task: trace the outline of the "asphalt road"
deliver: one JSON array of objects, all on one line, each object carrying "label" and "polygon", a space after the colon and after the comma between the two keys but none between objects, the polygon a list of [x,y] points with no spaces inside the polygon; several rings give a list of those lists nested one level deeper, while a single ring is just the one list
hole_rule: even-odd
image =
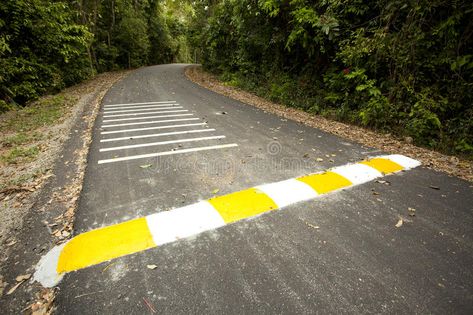
[{"label": "asphalt road", "polygon": [[[340,313],[406,313],[465,314],[473,312],[473,189],[469,182],[421,167],[384,178],[382,182],[372,182],[341,191],[196,236],[67,274],[59,286],[57,301],[59,314],[186,314],[193,313],[228,314],[283,313],[287,314]],[[208,199],[215,194],[225,194],[258,185],[291,178],[362,160],[380,152],[276,116],[201,88],[184,78],[184,65],[165,65],[139,69],[117,84],[106,95],[94,131],[84,185],[75,224],[75,234]],[[394,227],[400,216],[406,218],[403,227]],[[408,207],[416,208],[416,217],[408,217]],[[150,270],[146,265],[156,265],[157,269]],[[159,120],[171,120],[165,123],[153,122]],[[135,103],[164,102],[159,104]]]}]

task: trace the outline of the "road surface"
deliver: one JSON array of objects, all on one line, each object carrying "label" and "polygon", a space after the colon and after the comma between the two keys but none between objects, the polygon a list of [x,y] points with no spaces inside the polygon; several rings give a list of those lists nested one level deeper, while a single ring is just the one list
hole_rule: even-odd
[{"label": "road surface", "polygon": [[[204,233],[67,274],[59,285],[57,301],[58,314],[184,314],[195,313],[226,314],[284,313],[288,314],[339,313],[471,313],[473,309],[473,192],[471,183],[420,167],[288,207]],[[174,64],[138,69],[113,87],[105,97],[94,130],[84,185],[75,222],[75,234],[195,203],[212,197],[320,171],[382,154],[378,151],[270,114],[199,87],[186,79],[184,73],[185,65]],[[405,218],[402,227],[394,227],[401,217]],[[415,216],[409,216],[408,208],[415,209]]]}]

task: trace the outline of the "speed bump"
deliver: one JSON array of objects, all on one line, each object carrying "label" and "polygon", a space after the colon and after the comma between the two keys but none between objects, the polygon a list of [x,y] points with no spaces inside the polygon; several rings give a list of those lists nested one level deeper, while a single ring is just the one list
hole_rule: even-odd
[{"label": "speed bump", "polygon": [[279,182],[266,184],[229,194],[216,197],[183,207],[97,229],[77,235],[66,243],[52,249],[38,262],[34,278],[45,287],[53,287],[60,281],[65,273],[75,271],[113,259],[166,244],[245,219],[249,219],[264,213],[276,210],[301,201],[312,199],[325,194],[361,184],[386,175],[417,167],[422,163],[401,155],[377,156],[358,163],[336,167],[321,173],[307,175]]}]

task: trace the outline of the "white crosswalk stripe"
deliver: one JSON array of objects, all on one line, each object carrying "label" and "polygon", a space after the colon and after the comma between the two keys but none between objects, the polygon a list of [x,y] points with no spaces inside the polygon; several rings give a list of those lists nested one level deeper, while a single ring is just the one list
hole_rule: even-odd
[{"label": "white crosswalk stripe", "polygon": [[[212,135],[216,130],[207,126],[207,122],[202,122],[201,118],[188,116],[195,116],[176,101],[155,101],[157,102],[126,103],[105,105],[103,109],[103,117],[100,134],[105,137],[100,140],[100,143],[121,143],[115,146],[100,147],[99,151],[102,156],[97,164],[107,164],[153,158],[164,156],[172,156],[180,154],[188,154],[213,150],[220,150],[238,147],[237,143],[216,143],[225,139],[225,135]],[[187,135],[205,133],[210,135],[202,137],[187,137]],[[165,130],[169,129],[172,131],[155,133],[156,130]],[[120,137],[108,137],[106,136],[120,134]],[[129,128],[132,126],[144,126],[140,128]],[[158,137],[161,141],[155,141]],[[179,144],[179,148],[173,147]],[[155,150],[162,147],[162,150]]]}]

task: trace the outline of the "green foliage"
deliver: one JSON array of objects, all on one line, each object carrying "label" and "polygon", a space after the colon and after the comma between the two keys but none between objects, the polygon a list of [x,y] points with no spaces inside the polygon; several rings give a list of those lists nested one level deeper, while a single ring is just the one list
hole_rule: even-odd
[{"label": "green foliage", "polygon": [[34,147],[24,148],[14,148],[1,155],[0,156],[0,161],[7,164],[16,164],[20,162],[28,161],[32,159],[40,152],[38,147],[36,146],[32,146]]},{"label": "green foliage", "polygon": [[66,3],[40,0],[5,0],[0,3],[0,54],[0,100],[1,98],[0,110],[7,110],[16,104],[23,104],[29,100],[35,99],[45,93],[53,92],[69,84],[75,83],[87,77],[89,73],[84,71],[78,66],[87,58],[85,47],[92,37],[86,27],[74,23],[74,15]]},{"label": "green foliage", "polygon": [[[450,2],[441,1],[373,0],[325,0],[321,1],[299,0],[102,0],[60,1],[42,0],[5,0],[0,2],[0,112],[15,109],[40,96],[81,81],[99,72],[162,63],[200,61],[204,67],[222,75],[229,85],[242,87],[279,102],[339,119],[404,136],[410,136],[419,144],[450,152],[473,155],[473,3],[465,0]],[[48,114],[39,120],[45,123],[51,117],[58,118],[54,110],[46,105]]]},{"label": "green foliage", "polygon": [[10,132],[22,133],[26,132],[28,133],[38,128],[56,123],[61,120],[68,106],[73,106],[75,99],[72,97],[65,97],[57,95],[55,96],[42,98],[29,106],[11,112],[12,117],[1,122],[0,125],[0,131],[3,132],[7,130]]},{"label": "green foliage", "polygon": [[2,147],[3,146],[8,147],[13,147],[27,144],[33,141],[41,140],[43,137],[40,133],[36,132],[27,133],[25,132],[21,132],[11,136],[7,136],[7,137],[1,140]]},{"label": "green foliage", "polygon": [[279,102],[354,123],[412,138],[419,144],[448,152],[455,152],[473,156],[473,105],[473,3],[466,1],[445,2],[440,0],[428,1],[385,0],[381,1],[351,0],[328,0],[320,1],[298,0],[202,0],[195,3],[195,17],[191,24],[191,43],[201,51],[201,61],[206,69],[231,77],[230,84],[247,88]]},{"label": "green foliage", "polygon": [[117,26],[117,34],[116,39],[117,45],[121,48],[122,52],[119,56],[124,64],[128,64],[129,67],[137,67],[141,65],[147,64],[147,58],[149,53],[150,45],[149,39],[147,35],[147,25],[145,21],[138,17],[124,17]]},{"label": "green foliage", "polygon": [[98,1],[94,0],[88,0],[83,7],[79,8],[83,11],[82,18],[94,34],[94,40],[90,48],[91,62],[99,72],[122,68],[134,68],[146,65],[175,62],[190,62],[189,45],[187,39],[187,17],[194,12],[186,0],[149,0],[145,1],[113,0]]},{"label": "green foliage", "polygon": [[0,2],[0,113],[21,106],[45,94],[55,92],[65,87],[79,82],[99,72],[125,68],[133,68],[151,64],[165,63],[177,61],[189,62],[191,54],[187,39],[187,17],[193,14],[192,6],[185,0],[150,0],[142,1],[120,0],[83,0],[79,1],[23,0],[5,0]]}]

